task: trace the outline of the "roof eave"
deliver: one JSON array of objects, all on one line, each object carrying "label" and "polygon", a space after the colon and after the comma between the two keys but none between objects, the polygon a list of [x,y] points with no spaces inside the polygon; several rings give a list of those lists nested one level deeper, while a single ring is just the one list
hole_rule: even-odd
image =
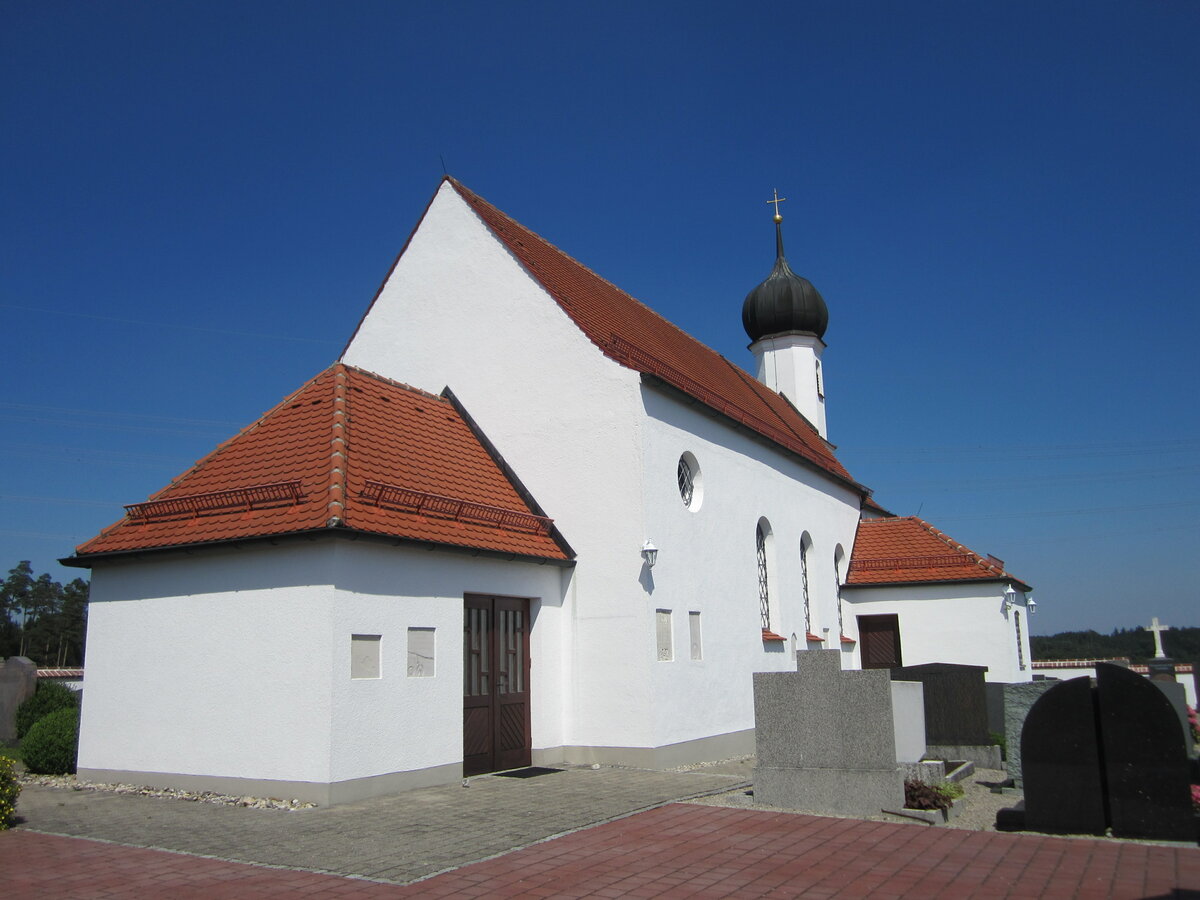
[{"label": "roof eave", "polygon": [[447,552],[570,568],[575,566],[575,559],[522,554],[506,551],[449,544],[385,534],[344,526],[335,526],[284,533],[173,545],[76,555],[57,560],[61,565],[76,568],[92,568],[95,564],[150,556],[164,557],[173,553],[190,554],[199,551],[222,549],[237,549],[245,545],[257,545],[332,537],[353,540],[365,540],[397,546],[403,545]]},{"label": "roof eave", "polygon": [[854,480],[840,475],[755,430],[707,404],[691,394],[676,387],[665,380],[650,373],[640,372],[641,380],[647,385],[658,389],[675,399],[683,401],[686,405],[699,407],[712,417],[720,420],[738,432],[747,435],[757,442],[787,455],[805,467],[834,481],[866,497],[871,493],[870,489]]},{"label": "roof eave", "polygon": [[1025,593],[1031,593],[1033,588],[1016,578],[1006,575],[990,575],[983,578],[952,578],[897,581],[885,581],[865,583],[857,583],[849,582],[842,585],[843,589],[916,586],[950,584],[976,584],[999,583],[1010,584]]}]

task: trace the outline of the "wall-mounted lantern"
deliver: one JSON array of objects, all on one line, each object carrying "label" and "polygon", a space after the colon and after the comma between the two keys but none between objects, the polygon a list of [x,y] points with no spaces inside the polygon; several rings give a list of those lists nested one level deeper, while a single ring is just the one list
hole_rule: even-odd
[{"label": "wall-mounted lantern", "polygon": [[1004,592],[1004,608],[1006,612],[1012,610],[1016,597],[1016,592],[1011,584],[1009,584]]},{"label": "wall-mounted lantern", "polygon": [[653,568],[657,560],[658,550],[648,538],[644,543],[641,551],[641,555],[648,568]]}]

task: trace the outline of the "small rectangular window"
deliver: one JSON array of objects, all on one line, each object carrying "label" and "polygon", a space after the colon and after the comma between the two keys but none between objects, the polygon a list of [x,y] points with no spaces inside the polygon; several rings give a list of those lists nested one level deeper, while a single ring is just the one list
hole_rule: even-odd
[{"label": "small rectangular window", "polygon": [[657,661],[671,661],[673,657],[672,624],[672,614],[670,610],[658,609],[656,615]]},{"label": "small rectangular window", "polygon": [[435,628],[410,627],[408,631],[407,662],[407,677],[432,677],[435,673]]},{"label": "small rectangular window", "polygon": [[690,656],[692,660],[698,660],[702,659],[702,645],[700,612],[692,610],[689,614],[689,624]]},{"label": "small rectangular window", "polygon": [[377,679],[381,677],[381,657],[380,653],[381,641],[381,635],[351,634],[351,679]]}]

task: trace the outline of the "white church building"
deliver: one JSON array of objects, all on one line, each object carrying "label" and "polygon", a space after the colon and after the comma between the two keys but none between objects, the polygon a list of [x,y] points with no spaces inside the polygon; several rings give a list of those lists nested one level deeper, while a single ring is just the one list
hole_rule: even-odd
[{"label": "white church building", "polygon": [[79,773],[93,779],[339,802],[533,764],[586,763],[664,767],[753,753],[752,673],[795,669],[795,652],[838,647],[845,669],[944,662],[986,665],[990,681],[1029,681],[1029,586],[919,519],[892,517],[842,465],[826,437],[823,354],[828,311],[818,291],[788,267],[776,215],[777,259],[770,276],[746,296],[742,318],[758,365],[755,378],[447,176],[435,194],[338,361],[63,561],[93,569]]}]

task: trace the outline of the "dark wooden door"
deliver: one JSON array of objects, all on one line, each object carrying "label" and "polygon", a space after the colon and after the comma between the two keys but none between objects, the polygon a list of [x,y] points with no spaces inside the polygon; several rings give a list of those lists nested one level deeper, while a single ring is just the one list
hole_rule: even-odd
[{"label": "dark wooden door", "polygon": [[862,665],[864,669],[893,668],[902,666],[900,633],[897,614],[857,616]]},{"label": "dark wooden door", "polygon": [[525,599],[468,595],[464,599],[464,776],[529,766],[531,761],[529,622],[529,601]]}]

